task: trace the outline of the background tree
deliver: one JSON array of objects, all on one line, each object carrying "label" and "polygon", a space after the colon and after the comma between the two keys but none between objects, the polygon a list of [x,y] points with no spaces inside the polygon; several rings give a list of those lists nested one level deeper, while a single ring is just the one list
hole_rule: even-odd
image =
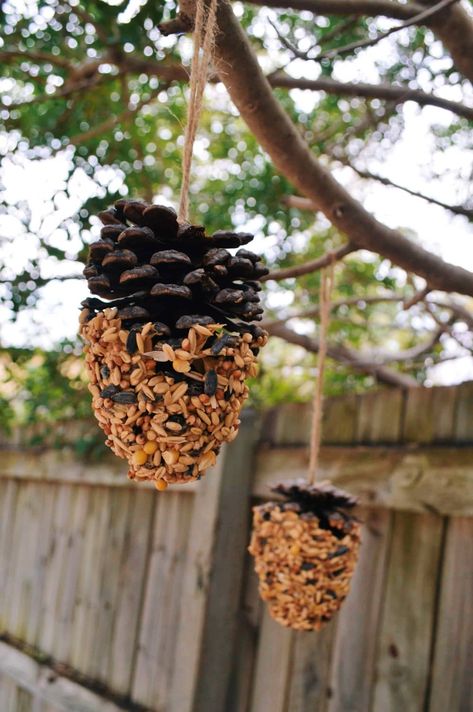
[{"label": "background tree", "polygon": [[[258,243],[273,271],[267,281],[265,325],[274,337],[264,360],[263,378],[253,393],[273,400],[308,397],[312,383],[306,377],[318,348],[316,320],[319,270],[333,258],[339,261],[331,335],[329,385],[332,391],[367,387],[377,382],[393,385],[415,385],[427,381],[433,365],[471,354],[473,272],[444,260],[412,232],[409,215],[399,214],[397,225],[387,227],[362,204],[383,185],[388,200],[397,201],[406,192],[454,217],[452,228],[463,232],[473,216],[473,205],[468,186],[471,156],[473,53],[473,20],[470,3],[465,0],[402,2],[395,0],[257,0],[243,4],[219,0],[218,25],[213,67],[197,147],[191,212],[210,228],[243,224],[266,238]],[[23,3],[3,2],[0,39],[3,169],[0,251],[5,261],[0,273],[4,310],[12,319],[23,309],[31,313],[50,279],[77,280],[96,224],[88,217],[123,194],[177,202],[191,43],[186,34],[192,31],[194,2],[135,0],[116,2],[101,0],[28,0]],[[412,102],[423,112],[425,132],[429,132],[433,158],[425,169],[432,181],[428,195],[410,184],[408,164],[403,185],[387,177],[390,155],[410,127]],[[59,178],[39,216],[26,195],[21,201],[10,195],[8,177],[16,166],[30,170],[49,161],[59,161]],[[451,166],[442,166],[441,155],[453,156]]]}]

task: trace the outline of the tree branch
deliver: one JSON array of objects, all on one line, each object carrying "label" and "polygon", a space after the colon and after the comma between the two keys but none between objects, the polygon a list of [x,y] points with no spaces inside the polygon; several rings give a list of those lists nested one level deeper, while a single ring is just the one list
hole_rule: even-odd
[{"label": "tree branch", "polygon": [[392,0],[248,0],[252,4],[275,8],[311,11],[318,14],[337,15],[376,16],[380,15],[397,19],[408,19],[421,12],[423,8],[420,4],[412,3],[401,4]]},{"label": "tree branch", "polygon": [[323,59],[331,59],[352,53],[355,49],[367,48],[375,45],[384,39],[401,30],[417,24],[422,24],[427,20],[459,0],[439,0],[441,1],[432,6],[419,12],[419,13],[408,19],[399,25],[377,35],[376,37],[350,43],[344,46],[321,53],[312,59],[315,61],[319,61]]},{"label": "tree branch", "polygon": [[473,108],[464,104],[432,95],[417,89],[393,85],[382,84],[352,83],[340,82],[327,77],[321,77],[315,80],[291,77],[279,72],[266,77],[271,85],[278,88],[299,89],[306,89],[316,91],[323,91],[329,94],[352,97],[378,98],[394,102],[398,104],[413,101],[422,106],[433,106],[450,111],[469,120],[473,120]]},{"label": "tree branch", "polygon": [[23,61],[30,59],[34,62],[44,63],[48,63],[64,69],[70,70],[74,67],[73,63],[61,56],[54,55],[43,51],[26,49],[4,49],[0,51],[0,61],[8,63],[15,59],[19,59]]},{"label": "tree branch", "polygon": [[[328,345],[327,352],[328,356],[341,363],[360,372],[372,375],[380,382],[388,385],[406,388],[408,387],[419,386],[419,383],[412,377],[371,361],[355,351],[344,346],[336,345]],[[271,336],[275,336],[283,339],[289,343],[300,346],[312,353],[317,353],[319,349],[319,344],[317,340],[309,336],[300,334],[281,324],[270,324],[265,326]]]},{"label": "tree branch", "polygon": [[[429,20],[427,24],[442,42],[450,54],[456,67],[466,77],[473,83],[473,18],[460,3],[443,11]],[[420,5],[431,5],[431,0],[419,0]]]},{"label": "tree branch", "polygon": [[133,107],[129,107],[119,114],[110,116],[110,118],[86,131],[69,138],[67,145],[76,145],[81,144],[112,129],[117,124],[133,116],[145,106],[155,100],[160,90],[159,91],[155,91],[149,98],[142,100]]},{"label": "tree branch", "polygon": [[[387,178],[372,173],[368,171],[359,169],[350,163],[337,157],[336,160],[349,167],[361,177],[368,180],[374,180],[381,183],[386,186],[392,187],[407,193],[412,196],[443,208],[457,215],[462,215],[473,221],[473,210],[460,205],[451,205],[429,196],[394,182]],[[290,207],[301,210],[316,211],[317,207],[310,199],[295,195],[284,196],[283,202]]]},{"label": "tree branch", "polygon": [[[412,17],[420,12],[425,5],[431,6],[431,0],[419,0],[415,3],[401,3],[390,0],[249,0],[253,4],[277,8],[291,8],[295,10],[307,10],[315,13],[329,15],[365,15],[373,17],[379,15],[404,20]],[[451,56],[456,66],[463,75],[473,82],[473,19],[461,4],[457,4],[443,10],[439,14],[429,18],[426,23],[441,40]]]},{"label": "tree branch", "polygon": [[408,239],[401,233],[382,224],[345,190],[314,156],[282,107],[276,100],[245,34],[234,14],[228,0],[221,0],[218,7],[218,23],[219,31],[216,37],[214,57],[218,72],[240,114],[263,148],[271,157],[276,167],[304,194],[312,200],[315,204],[340,231],[345,234],[354,245],[380,254],[408,271],[416,273],[425,279],[429,287],[447,291],[456,291],[473,296],[473,273],[444,261]]},{"label": "tree branch", "polygon": [[291,267],[276,270],[261,278],[261,282],[270,280],[279,281],[289,278],[302,276],[302,275],[315,272],[327,266],[331,263],[340,260],[357,249],[349,243],[337,249],[326,253],[321,257],[305,263]]}]

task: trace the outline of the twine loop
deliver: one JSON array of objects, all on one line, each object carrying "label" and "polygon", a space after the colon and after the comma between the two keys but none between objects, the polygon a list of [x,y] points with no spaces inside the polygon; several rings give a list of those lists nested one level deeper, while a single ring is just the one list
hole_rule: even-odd
[{"label": "twine loop", "polygon": [[320,451],[323,411],[324,399],[323,393],[325,368],[328,344],[327,340],[331,306],[331,295],[333,287],[335,258],[331,260],[330,265],[322,271],[319,302],[320,308],[320,329],[317,365],[317,378],[314,391],[312,417],[308,478],[309,485],[315,483]]},{"label": "twine loop", "polygon": [[182,181],[178,214],[179,222],[188,221],[189,205],[189,196],[190,176],[194,143],[202,106],[203,95],[207,79],[208,70],[213,50],[216,27],[216,20],[217,0],[210,0],[207,6],[204,0],[197,0],[194,33],[194,48],[191,67],[188,110],[183,155]]}]

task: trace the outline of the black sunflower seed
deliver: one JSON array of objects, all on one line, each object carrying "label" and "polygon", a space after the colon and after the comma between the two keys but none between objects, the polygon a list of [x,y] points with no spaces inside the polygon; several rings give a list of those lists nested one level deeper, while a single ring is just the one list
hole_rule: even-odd
[{"label": "black sunflower seed", "polygon": [[105,379],[109,378],[110,374],[110,370],[108,366],[105,365],[101,367],[100,372],[101,376]]},{"label": "black sunflower seed", "polygon": [[136,403],[137,399],[135,392],[131,391],[122,391],[124,392],[117,393],[110,398],[114,401],[119,404],[131,404]]},{"label": "black sunflower seed", "polygon": [[212,355],[218,355],[224,348],[229,347],[234,347],[238,345],[238,338],[229,334],[224,334],[223,336],[216,340],[214,344],[212,345],[211,350]]},{"label": "black sunflower seed", "polygon": [[311,570],[315,568],[315,566],[314,564],[310,562],[304,561],[300,567],[302,571],[307,571]]},{"label": "black sunflower seed", "polygon": [[100,394],[102,398],[111,398],[120,392],[121,390],[118,386],[112,385],[108,386],[102,390]]},{"label": "black sunflower seed", "polygon": [[217,388],[217,375],[214,369],[210,369],[205,375],[204,384],[204,393],[209,396],[215,395]]},{"label": "black sunflower seed", "polygon": [[126,344],[126,349],[128,353],[132,355],[133,354],[137,351],[138,346],[137,348],[136,332],[134,331],[130,331],[127,337]]}]

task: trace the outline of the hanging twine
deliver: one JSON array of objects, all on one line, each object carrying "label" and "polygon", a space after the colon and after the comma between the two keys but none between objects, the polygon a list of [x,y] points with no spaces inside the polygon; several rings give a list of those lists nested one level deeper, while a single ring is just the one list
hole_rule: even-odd
[{"label": "hanging twine", "polygon": [[317,379],[314,394],[313,403],[312,426],[310,445],[310,452],[308,478],[309,484],[314,484],[316,478],[320,449],[322,424],[323,410],[323,395],[325,364],[327,351],[327,337],[330,318],[331,300],[331,294],[333,286],[334,274],[334,260],[324,271],[323,269],[320,290],[320,327],[319,346],[317,366]]},{"label": "hanging twine", "polygon": [[179,222],[187,221],[189,209],[189,195],[190,175],[194,143],[202,105],[203,95],[213,48],[216,25],[216,18],[217,0],[211,0],[207,8],[205,0],[197,0],[194,35],[194,49],[191,66],[189,103],[184,145],[182,182],[178,215]]}]

